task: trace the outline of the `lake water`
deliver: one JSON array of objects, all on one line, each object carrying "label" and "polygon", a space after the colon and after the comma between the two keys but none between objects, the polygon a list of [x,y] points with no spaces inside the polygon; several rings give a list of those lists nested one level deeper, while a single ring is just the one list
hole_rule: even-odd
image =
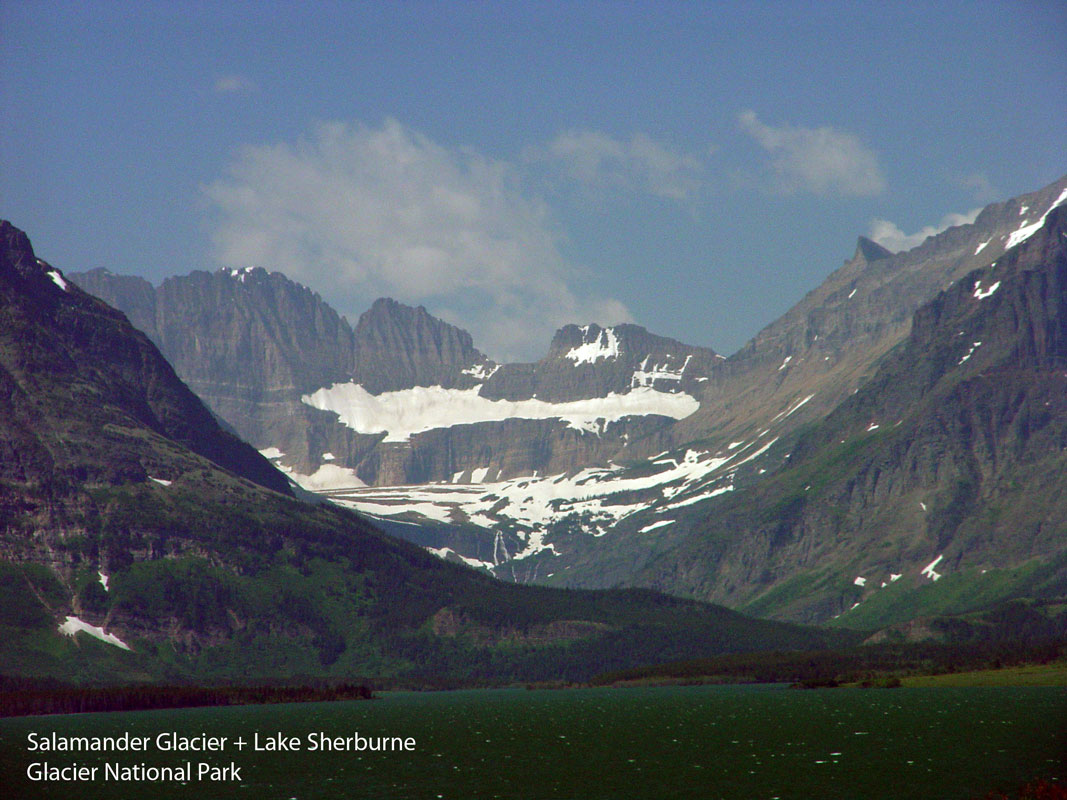
[{"label": "lake water", "polygon": [[[258,798],[509,798],[711,798],[783,800],[979,798],[993,788],[1013,788],[1036,777],[1067,777],[1067,690],[1046,688],[847,690],[797,691],[774,687],[674,687],[551,691],[514,690],[392,694],[367,702],[174,710],[0,720],[0,783],[16,790],[4,797],[121,798],[229,797]],[[146,781],[105,779],[104,764],[177,766],[187,762],[240,768],[237,780]],[[149,752],[104,754],[27,752],[29,735],[148,737]],[[308,751],[309,736],[352,737],[410,737],[416,741],[411,752]],[[223,750],[213,752],[158,752],[154,737],[166,733],[227,737]],[[29,782],[26,767],[43,761],[55,766],[97,767],[96,780]],[[255,752],[249,744],[258,733],[261,746],[280,734],[301,750]]]}]

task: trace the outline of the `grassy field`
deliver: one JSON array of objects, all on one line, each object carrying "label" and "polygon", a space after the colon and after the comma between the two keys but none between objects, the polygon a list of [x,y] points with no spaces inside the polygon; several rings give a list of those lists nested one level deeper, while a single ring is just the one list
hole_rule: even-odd
[{"label": "grassy field", "polygon": [[910,676],[901,678],[902,686],[910,688],[933,687],[1067,687],[1067,663],[1060,662],[1046,665],[1028,665],[998,669],[992,669],[950,673],[935,675]]}]

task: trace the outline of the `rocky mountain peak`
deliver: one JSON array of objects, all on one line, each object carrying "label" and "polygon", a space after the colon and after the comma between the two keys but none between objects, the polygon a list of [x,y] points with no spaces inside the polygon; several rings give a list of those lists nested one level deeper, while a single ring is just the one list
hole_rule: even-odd
[{"label": "rocky mountain peak", "polygon": [[5,268],[19,270],[23,270],[35,263],[32,249],[29,239],[25,233],[12,225],[7,220],[0,220],[0,239],[3,249],[3,256],[2,263]]},{"label": "rocky mountain peak", "polygon": [[[352,363],[352,333],[347,323],[314,292],[282,275],[257,267],[240,270],[194,272],[187,276],[168,277],[156,291],[156,327],[162,350],[171,358],[180,373],[198,392],[208,385],[225,386],[224,395],[233,400],[255,400],[264,392],[300,392],[347,377]],[[106,294],[101,296],[110,302],[114,299]]]},{"label": "rocky mountain peak", "polygon": [[79,304],[89,300],[56,269],[42,259],[36,257],[29,239],[26,234],[5,220],[0,221],[0,299],[26,310],[32,307],[34,311],[28,311],[31,317],[52,314],[58,302],[68,303],[73,300]]},{"label": "rocky mountain peak", "polygon": [[863,262],[870,263],[875,261],[892,257],[893,253],[883,246],[865,236],[858,236],[856,248],[853,256],[851,262]]},{"label": "rocky mountain peak", "polygon": [[356,327],[357,335],[370,335],[371,331],[383,331],[390,328],[420,329],[444,332],[447,329],[453,329],[447,335],[455,335],[459,341],[473,342],[470,334],[431,315],[424,306],[410,306],[388,297],[376,299],[368,310],[361,315]]},{"label": "rocky mountain peak", "polygon": [[567,325],[556,331],[549,349],[549,358],[569,358],[577,363],[594,362],[600,359],[613,359],[619,356],[621,343],[618,328],[602,327],[594,323],[580,326],[575,324]]},{"label": "rocky mountain peak", "polygon": [[326,385],[351,379],[354,343],[351,326],[314,292],[279,273],[253,268],[244,270],[195,271],[188,275],[167,277],[158,288],[142,278],[95,270],[70,276],[82,288],[119,309],[160,348],[180,376],[214,412],[244,438],[260,447],[271,444],[300,459],[311,447],[306,416],[298,413],[300,395]]},{"label": "rocky mountain peak", "polygon": [[220,268],[217,272],[244,283],[247,279],[261,279],[269,274],[266,269],[256,266],[251,266],[242,268]]},{"label": "rocky mountain peak", "polygon": [[134,326],[146,334],[157,346],[161,346],[161,339],[157,329],[156,318],[157,308],[155,287],[148,281],[138,276],[128,275],[118,275],[103,267],[99,267],[87,272],[74,274],[72,278],[83,290],[106,301],[110,305],[123,311]]},{"label": "rocky mountain peak", "polygon": [[545,360],[564,359],[576,366],[620,359],[627,364],[639,364],[647,357],[685,358],[689,354],[699,351],[704,357],[715,357],[715,352],[709,348],[691,346],[670,338],[656,335],[639,325],[626,323],[605,327],[593,323],[585,325],[567,325],[559,329],[554,336]]},{"label": "rocky mountain peak", "polygon": [[411,307],[390,298],[379,298],[360,318],[355,329],[355,380],[373,394],[418,386],[437,386],[450,387],[461,381],[462,371],[487,361],[486,357],[474,348],[472,337],[468,332],[430,315],[423,306]]}]

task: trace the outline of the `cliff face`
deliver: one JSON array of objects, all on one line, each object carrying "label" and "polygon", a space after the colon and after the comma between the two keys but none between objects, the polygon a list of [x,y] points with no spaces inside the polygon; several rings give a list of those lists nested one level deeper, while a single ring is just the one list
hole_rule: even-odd
[{"label": "cliff face", "polygon": [[330,439],[340,454],[360,447],[331,418],[299,402],[302,395],[323,385],[348,379],[354,366],[355,342],[351,326],[317,295],[281,275],[253,269],[200,272],[167,280],[157,289],[140,279],[99,270],[71,275],[73,281],[127,314],[161,349],[181,377],[213,411],[244,439],[262,450],[271,446],[291,455],[291,462],[305,466],[329,448],[323,443]]},{"label": "cliff face", "polygon": [[416,386],[468,387],[474,384],[472,376],[462,372],[489,360],[474,347],[469,333],[433,317],[422,307],[413,308],[383,297],[359,318],[355,331],[355,362],[351,377],[372,394],[407,389]]},{"label": "cliff face", "polygon": [[[557,333],[545,358],[534,364],[496,364],[475,348],[468,333],[415,308],[382,298],[360,317],[354,330],[315,294],[279,274],[251,268],[169,278],[155,291],[146,282],[101,271],[73,275],[73,279],[141,322],[181,375],[221,419],[309,486],[402,485],[563,472],[606,462],[634,441],[665,428],[680,412],[659,413],[654,403],[636,403],[632,410],[609,404],[598,419],[596,408],[587,410],[580,425],[561,420],[573,403],[638,392],[693,396],[722,359],[712,351],[656,336],[637,326],[568,326]],[[390,434],[389,425],[415,417],[426,423],[405,435]],[[427,413],[436,402],[443,417]],[[543,403],[561,406],[558,415]]]},{"label": "cliff face", "polygon": [[273,396],[289,396],[342,378],[351,372],[354,356],[354,342],[348,323],[310,290],[260,268],[209,273],[195,272],[183,279],[169,278],[157,290],[155,327],[164,351],[179,356],[177,367],[197,393],[212,397],[260,401]]}]

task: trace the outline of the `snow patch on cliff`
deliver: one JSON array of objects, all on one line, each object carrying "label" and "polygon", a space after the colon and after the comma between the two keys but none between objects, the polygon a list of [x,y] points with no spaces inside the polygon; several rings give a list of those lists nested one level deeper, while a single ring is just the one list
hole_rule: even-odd
[{"label": "snow patch on cliff", "polygon": [[485,362],[462,370],[461,372],[472,377],[476,380],[488,380],[500,369],[500,365],[489,362]]},{"label": "snow patch on cliff", "polygon": [[[554,524],[569,524],[588,535],[601,537],[620,521],[644,511],[664,512],[687,506],[733,490],[732,471],[739,462],[756,456],[746,444],[723,458],[701,450],[687,449],[683,454],[647,462],[660,468],[648,474],[634,474],[617,465],[587,468],[574,473],[470,484],[443,483],[419,486],[357,488],[327,492],[331,500],[361,512],[384,518],[416,515],[428,520],[454,524],[465,518],[469,524],[499,532],[500,525],[512,530],[524,545],[506,560],[521,560],[545,551],[555,552],[552,543],[545,540]],[[471,481],[486,480],[488,467],[472,471]],[[655,521],[646,530],[661,527]]]},{"label": "snow patch on cliff", "polygon": [[1035,233],[1044,225],[1047,215],[1055,208],[1067,201],[1067,189],[1064,189],[1062,193],[1058,197],[1038,220],[1032,223],[1028,223],[1024,220],[1023,224],[1014,232],[1010,235],[1004,249],[1009,249],[1031,237]]},{"label": "snow patch on cliff", "polygon": [[937,581],[942,575],[934,570],[944,557],[943,554],[936,558],[921,570],[921,574],[929,578],[933,581]]},{"label": "snow patch on cliff", "polygon": [[69,288],[67,283],[58,271],[54,269],[48,272],[49,276],[56,285],[64,291],[69,292]]},{"label": "snow patch on cliff", "polygon": [[974,342],[966,354],[962,357],[958,363],[958,365],[961,365],[971,358],[977,347],[981,346],[982,342],[978,341],[979,342]]},{"label": "snow patch on cliff", "polygon": [[297,472],[290,467],[280,464],[276,465],[280,470],[301,487],[309,491],[323,491],[364,486],[364,482],[357,476],[355,470],[328,463],[322,465],[313,473],[308,475]]},{"label": "snow patch on cliff", "polygon": [[469,566],[476,568],[491,569],[495,565],[489,562],[464,556],[449,547],[435,548],[427,546],[426,550],[444,560],[447,560],[450,554]]},{"label": "snow patch on cliff", "polygon": [[638,387],[625,394],[611,393],[606,397],[556,403],[534,399],[513,401],[488,399],[479,395],[479,389],[446,389],[440,386],[418,387],[373,395],[357,383],[343,383],[323,388],[301,398],[304,403],[318,409],[335,413],[343,424],[362,434],[386,433],[385,442],[405,442],[414,434],[455,425],[501,421],[509,419],[558,419],[579,430],[589,430],[601,420],[608,422],[631,416],[659,415],[681,420],[699,408],[699,402],[688,394],[660,392],[647,387]]},{"label": "snow patch on cliff", "polygon": [[72,637],[79,632],[84,632],[102,641],[125,650],[130,650],[130,647],[115,635],[105,632],[103,628],[92,625],[75,616],[66,616],[66,621],[57,628],[59,632]]},{"label": "snow patch on cliff", "polygon": [[648,363],[652,356],[646,356],[639,368],[631,375],[631,387],[653,387],[656,381],[667,380],[677,382],[681,381],[693,355],[689,354],[681,367],[676,370],[670,369],[669,362],[664,364],[654,364],[649,368]]},{"label": "snow patch on cliff", "polygon": [[584,341],[590,332],[590,326],[582,326],[583,344],[573,348],[565,354],[565,357],[574,361],[576,366],[585,363],[593,364],[600,359],[616,359],[619,354],[619,342],[617,336],[612,328],[602,329],[598,335],[591,341]]},{"label": "snow patch on cliff", "polygon": [[674,524],[676,520],[670,519],[672,520],[663,520],[657,521],[643,527],[639,531],[639,533],[646,533],[656,529],[662,527]]}]

